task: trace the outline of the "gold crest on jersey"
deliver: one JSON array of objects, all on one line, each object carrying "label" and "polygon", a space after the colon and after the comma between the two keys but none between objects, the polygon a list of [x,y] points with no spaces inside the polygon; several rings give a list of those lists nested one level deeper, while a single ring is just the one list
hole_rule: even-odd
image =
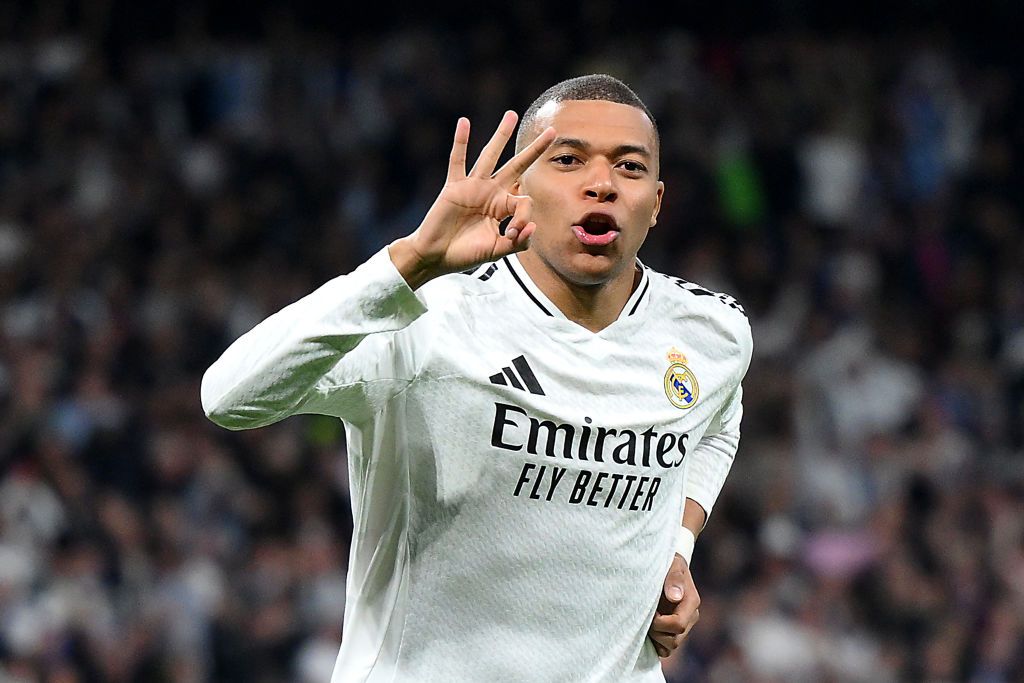
[{"label": "gold crest on jersey", "polygon": [[674,347],[667,353],[667,359],[670,364],[664,378],[664,386],[666,395],[672,404],[681,409],[688,409],[696,403],[699,393],[699,387],[696,377],[693,372],[687,365],[687,357]]}]

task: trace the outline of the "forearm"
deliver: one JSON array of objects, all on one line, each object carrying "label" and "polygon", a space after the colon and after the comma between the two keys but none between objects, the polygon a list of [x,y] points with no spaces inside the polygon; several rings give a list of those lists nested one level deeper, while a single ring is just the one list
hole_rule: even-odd
[{"label": "forearm", "polygon": [[275,422],[297,412],[315,393],[317,383],[368,335],[402,329],[426,310],[388,261],[387,253],[379,253],[351,274],[337,278],[266,319],[232,344],[204,375],[200,390],[204,411],[217,424],[232,429],[254,428]]},{"label": "forearm", "polygon": [[687,466],[687,475],[684,492],[688,504],[692,502],[701,509],[701,514],[694,515],[693,519],[701,519],[701,529],[707,522],[733,464],[740,441],[740,425],[742,417],[742,388],[737,386],[730,401],[716,417],[711,426],[688,457]]},{"label": "forearm", "polygon": [[685,503],[682,525],[691,531],[695,538],[698,537],[706,522],[707,516],[706,512],[701,505],[691,498],[686,498]]}]

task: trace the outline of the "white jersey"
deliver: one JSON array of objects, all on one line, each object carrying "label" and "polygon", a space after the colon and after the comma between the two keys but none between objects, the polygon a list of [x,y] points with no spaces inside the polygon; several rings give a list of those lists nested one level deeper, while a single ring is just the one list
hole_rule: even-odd
[{"label": "white jersey", "polygon": [[333,280],[264,321],[234,343],[203,377],[204,410],[216,423],[232,429],[259,427],[300,412],[333,415],[346,421],[354,525],[342,643],[332,683],[584,682],[649,683],[665,680],[647,632],[659,600],[687,495],[711,512],[740,440],[741,382],[751,358],[751,332],[741,308],[732,299],[640,266],[642,279],[616,321],[596,334],[567,319],[530,279],[515,256],[432,281],[414,293],[403,280],[384,249],[351,274]]}]

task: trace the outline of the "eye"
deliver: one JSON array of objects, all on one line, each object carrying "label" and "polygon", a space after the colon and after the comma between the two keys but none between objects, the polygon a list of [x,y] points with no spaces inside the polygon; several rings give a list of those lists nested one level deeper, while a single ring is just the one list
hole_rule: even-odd
[{"label": "eye", "polygon": [[620,163],[620,167],[628,173],[638,175],[642,174],[648,170],[642,163],[632,160],[625,160]]},{"label": "eye", "polygon": [[562,154],[552,158],[551,161],[557,166],[570,167],[576,164],[580,163],[578,159],[572,155],[566,154]]}]

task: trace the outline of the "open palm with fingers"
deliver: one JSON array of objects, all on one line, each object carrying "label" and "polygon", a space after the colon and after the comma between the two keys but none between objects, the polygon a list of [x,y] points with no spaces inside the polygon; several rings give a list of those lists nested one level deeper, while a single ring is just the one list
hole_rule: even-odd
[{"label": "open palm with fingers", "polygon": [[[427,271],[424,280],[446,273],[462,270],[525,249],[536,225],[530,221],[532,203],[529,197],[513,194],[509,191],[525,170],[538,159],[555,137],[555,131],[549,128],[495,172],[495,166],[516,125],[517,115],[509,110],[505,116],[467,175],[466,161],[470,124],[468,119],[460,118],[457,124],[445,185],[417,230],[398,245],[402,249],[411,251],[420,271]],[[511,220],[502,235],[499,230],[499,223],[511,215]],[[392,256],[397,261],[393,245]]]}]

